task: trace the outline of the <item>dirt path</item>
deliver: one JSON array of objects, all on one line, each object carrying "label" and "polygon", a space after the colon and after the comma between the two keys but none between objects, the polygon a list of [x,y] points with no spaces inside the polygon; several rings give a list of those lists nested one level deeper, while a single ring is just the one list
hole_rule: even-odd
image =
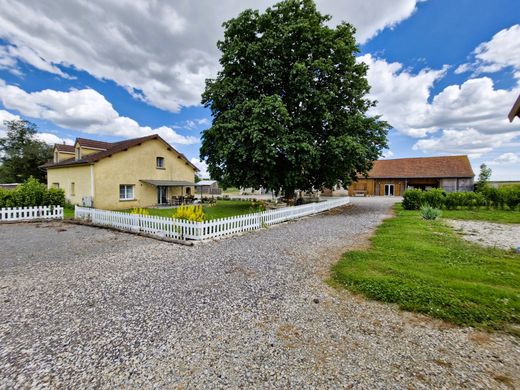
[{"label": "dirt path", "polygon": [[484,246],[495,247],[505,249],[520,248],[520,225],[510,224],[503,224],[481,221],[447,220],[448,224],[454,228],[457,233],[461,235],[464,239]]}]

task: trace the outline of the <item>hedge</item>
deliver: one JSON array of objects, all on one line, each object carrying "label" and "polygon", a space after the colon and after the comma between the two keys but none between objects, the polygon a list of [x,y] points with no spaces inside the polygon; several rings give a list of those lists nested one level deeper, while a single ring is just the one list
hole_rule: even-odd
[{"label": "hedge", "polygon": [[455,209],[460,208],[478,209],[484,206],[491,208],[515,210],[519,208],[520,204],[520,185],[512,185],[498,188],[486,187],[480,192],[453,192],[447,193],[441,189],[433,189],[425,191],[414,189],[404,191],[403,208],[410,210],[418,210],[425,205],[437,208]]},{"label": "hedge", "polygon": [[65,206],[65,195],[63,189],[50,188],[31,177],[25,182],[13,190],[0,189],[0,208],[15,207],[24,207],[47,206],[53,205],[58,206]]}]

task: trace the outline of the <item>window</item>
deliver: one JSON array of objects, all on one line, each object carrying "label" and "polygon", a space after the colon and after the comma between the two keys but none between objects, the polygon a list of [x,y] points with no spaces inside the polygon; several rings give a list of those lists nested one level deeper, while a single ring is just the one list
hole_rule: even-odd
[{"label": "window", "polygon": [[159,168],[164,168],[164,157],[156,157],[156,167]]},{"label": "window", "polygon": [[55,163],[59,162],[59,156],[58,151],[55,151],[54,156],[54,161]]},{"label": "window", "polygon": [[76,148],[76,158],[77,160],[81,159],[81,152],[80,148]]},{"label": "window", "polygon": [[133,200],[134,198],[134,185],[120,185],[120,200]]},{"label": "window", "polygon": [[74,196],[75,194],[75,183],[73,182],[71,182],[70,187],[70,192],[71,196]]},{"label": "window", "polygon": [[55,182],[56,183],[52,183],[52,187],[54,188],[58,188],[59,190],[60,186],[59,183]]}]

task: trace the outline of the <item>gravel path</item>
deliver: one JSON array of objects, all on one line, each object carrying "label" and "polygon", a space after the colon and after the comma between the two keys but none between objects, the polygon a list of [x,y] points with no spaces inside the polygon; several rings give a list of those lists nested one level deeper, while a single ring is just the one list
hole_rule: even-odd
[{"label": "gravel path", "polygon": [[520,385],[520,345],[518,339],[504,334],[489,334],[452,326],[328,287],[324,282],[330,267],[344,250],[366,244],[366,237],[388,212],[392,199],[355,198],[352,206],[234,238],[187,247],[90,227],[56,224],[0,226],[0,388],[34,387],[67,388],[345,388],[506,388]]},{"label": "gravel path", "polygon": [[495,247],[505,249],[520,248],[520,225],[510,224],[503,224],[479,221],[451,220],[447,220],[448,224],[454,228],[464,239],[484,246]]}]

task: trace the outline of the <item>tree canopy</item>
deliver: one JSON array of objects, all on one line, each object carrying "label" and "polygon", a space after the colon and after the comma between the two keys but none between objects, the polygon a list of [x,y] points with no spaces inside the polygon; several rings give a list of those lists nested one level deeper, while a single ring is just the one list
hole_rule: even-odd
[{"label": "tree canopy", "polygon": [[331,187],[339,183],[348,184],[359,174],[366,173],[387,145],[388,124],[377,117],[368,116],[367,111],[376,103],[366,97],[369,87],[366,77],[368,66],[355,58],[359,50],[354,37],[355,28],[346,22],[334,28],[327,26],[330,16],[320,14],[312,0],[285,0],[262,12],[249,9],[223,24],[225,31],[224,40],[217,43],[221,53],[221,69],[216,78],[207,80],[201,103],[211,109],[213,119],[211,127],[203,132],[201,158],[206,161],[212,178],[220,181],[225,186],[262,187],[291,196],[295,189],[307,190]]},{"label": "tree canopy", "polygon": [[0,139],[0,183],[24,182],[32,176],[40,181],[45,181],[45,172],[38,168],[52,158],[52,147],[41,141],[36,138],[37,128],[35,124],[25,120],[13,120],[3,122],[6,127],[6,136]]}]

